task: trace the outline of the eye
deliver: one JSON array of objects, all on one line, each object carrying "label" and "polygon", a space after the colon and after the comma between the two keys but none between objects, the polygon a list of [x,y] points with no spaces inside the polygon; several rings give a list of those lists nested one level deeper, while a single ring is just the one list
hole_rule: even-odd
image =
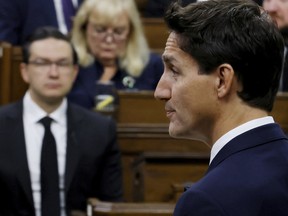
[{"label": "eye", "polygon": [[47,61],[43,59],[37,59],[33,61],[29,61],[30,64],[33,64],[37,66],[50,66],[51,62]]},{"label": "eye", "polygon": [[171,71],[173,75],[173,77],[175,77],[179,75],[179,72],[174,68],[172,68]]},{"label": "eye", "polygon": [[72,65],[72,63],[67,61],[59,61],[61,62],[56,62],[57,66],[62,67],[68,67]]},{"label": "eye", "polygon": [[97,25],[93,25],[95,26],[93,28],[95,32],[100,33],[106,32],[106,27]]},{"label": "eye", "polygon": [[124,28],[117,28],[115,29],[114,30],[114,34],[121,35],[127,30]]},{"label": "eye", "polygon": [[179,76],[179,72],[177,68],[171,65],[171,66],[168,67],[169,71],[171,75],[171,77],[173,77],[175,79]]}]

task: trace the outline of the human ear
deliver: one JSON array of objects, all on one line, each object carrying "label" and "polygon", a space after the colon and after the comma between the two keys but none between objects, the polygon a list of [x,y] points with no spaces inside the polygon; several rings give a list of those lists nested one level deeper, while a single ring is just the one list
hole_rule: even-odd
[{"label": "human ear", "polygon": [[216,84],[217,94],[219,98],[222,98],[229,94],[232,90],[232,86],[234,77],[234,71],[233,67],[229,64],[221,64],[217,69],[217,82]]},{"label": "human ear", "polygon": [[29,84],[29,78],[27,70],[27,64],[25,63],[21,63],[19,67],[20,67],[20,70],[21,76],[24,81],[24,82]]}]

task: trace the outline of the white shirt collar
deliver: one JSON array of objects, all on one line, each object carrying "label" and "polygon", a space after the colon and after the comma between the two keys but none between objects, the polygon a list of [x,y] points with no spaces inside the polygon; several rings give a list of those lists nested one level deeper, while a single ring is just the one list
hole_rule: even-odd
[{"label": "white shirt collar", "polygon": [[269,116],[265,117],[264,117],[252,120],[245,123],[231,130],[225,134],[216,141],[212,147],[210,155],[210,164],[212,161],[221,149],[231,140],[237,136],[245,132],[255,128],[261,126],[272,123],[274,123],[274,121],[273,117]]},{"label": "white shirt collar", "polygon": [[[35,103],[31,97],[31,96],[28,90],[24,95],[23,102],[23,112],[32,122],[36,123],[41,119],[46,116],[47,116],[47,113]],[[66,118],[67,104],[67,100],[68,99],[64,98],[61,104],[56,110],[49,114],[50,117],[56,122],[61,125],[66,125]]]}]

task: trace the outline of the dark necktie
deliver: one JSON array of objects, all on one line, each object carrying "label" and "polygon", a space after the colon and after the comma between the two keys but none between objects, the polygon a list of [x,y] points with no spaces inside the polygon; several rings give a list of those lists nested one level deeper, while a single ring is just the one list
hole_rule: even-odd
[{"label": "dark necktie", "polygon": [[41,201],[42,207],[41,205],[42,216],[60,216],[60,206],[59,183],[59,178],[58,169],[57,154],[56,143],[53,134],[51,133],[50,126],[53,120],[47,116],[40,120],[39,122],[42,123],[45,129],[41,153],[41,197],[42,203]]},{"label": "dark necktie", "polygon": [[72,24],[72,19],[75,14],[75,10],[74,6],[72,2],[72,0],[60,0],[62,1],[62,5],[64,17],[68,32],[71,30]]}]

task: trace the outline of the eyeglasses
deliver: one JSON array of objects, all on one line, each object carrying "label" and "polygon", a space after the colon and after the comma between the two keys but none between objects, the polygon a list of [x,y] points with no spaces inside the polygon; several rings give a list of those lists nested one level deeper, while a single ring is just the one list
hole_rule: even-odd
[{"label": "eyeglasses", "polygon": [[72,67],[73,63],[65,61],[54,62],[48,61],[29,61],[28,64],[32,65],[36,68],[44,72],[51,70],[52,66],[55,65],[58,71],[67,71]]},{"label": "eyeglasses", "polygon": [[105,26],[98,25],[90,23],[88,23],[88,27],[90,28],[91,35],[98,39],[102,41],[103,40],[110,36],[114,39],[114,41],[118,43],[123,41],[126,40],[129,32],[129,29],[125,27],[121,27],[112,29]]}]

